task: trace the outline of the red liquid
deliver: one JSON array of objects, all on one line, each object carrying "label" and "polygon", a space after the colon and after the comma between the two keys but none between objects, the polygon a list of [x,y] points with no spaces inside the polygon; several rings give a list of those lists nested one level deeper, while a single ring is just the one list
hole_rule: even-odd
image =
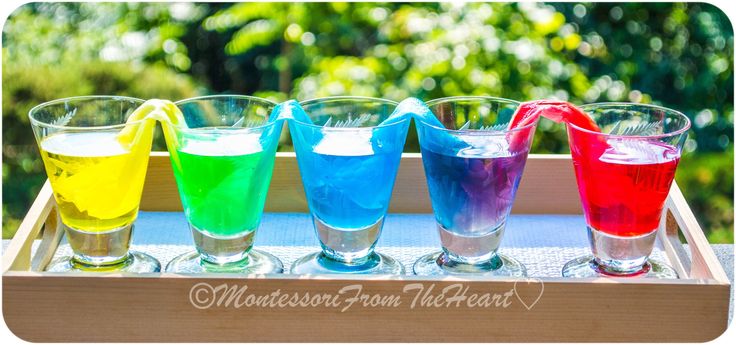
[{"label": "red liquid", "polygon": [[641,141],[618,141],[611,146],[602,140],[603,136],[586,133],[569,128],[568,132],[578,187],[587,223],[593,228],[612,235],[626,237],[643,235],[650,233],[658,228],[664,203],[669,191],[679,159],[679,154],[677,148],[662,143]]},{"label": "red liquid", "polygon": [[[600,130],[594,121],[584,113],[569,103],[542,100],[522,103],[510,123],[510,129],[528,124],[543,116],[556,122],[564,122],[568,124],[568,136],[580,195],[587,223],[593,228],[611,235],[626,237],[638,236],[650,233],[658,228],[664,203],[672,183],[679,158],[679,153],[676,147],[655,141],[637,140],[621,140],[608,142],[606,135],[596,134]],[[571,128],[570,123],[587,131]],[[513,146],[515,137],[510,139]]]}]

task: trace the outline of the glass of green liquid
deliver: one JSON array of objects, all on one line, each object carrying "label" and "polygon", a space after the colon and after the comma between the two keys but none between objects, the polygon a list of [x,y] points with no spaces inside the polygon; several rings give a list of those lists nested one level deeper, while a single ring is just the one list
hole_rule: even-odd
[{"label": "glass of green liquid", "polygon": [[268,121],[276,104],[267,100],[254,97],[229,95],[194,98],[176,102],[183,121],[177,125],[167,122],[162,122],[173,169],[184,211],[192,233],[196,251],[177,256],[165,268],[166,272],[189,273],[214,272],[247,273],[281,273],[284,267],[278,258],[265,252],[252,249],[264,206],[273,168],[275,156],[282,125],[281,121]]},{"label": "glass of green liquid", "polygon": [[155,121],[147,119],[136,120],[136,114],[142,116],[143,100],[133,98],[113,96],[84,96],[55,100],[37,106],[30,110],[29,118],[54,195],[57,209],[68,242],[73,252],[72,257],[61,257],[51,262],[45,269],[52,272],[83,271],[107,272],[112,271],[144,273],[160,271],[160,264],[156,259],[144,253],[129,250],[135,221],[137,217],[149,159]]}]

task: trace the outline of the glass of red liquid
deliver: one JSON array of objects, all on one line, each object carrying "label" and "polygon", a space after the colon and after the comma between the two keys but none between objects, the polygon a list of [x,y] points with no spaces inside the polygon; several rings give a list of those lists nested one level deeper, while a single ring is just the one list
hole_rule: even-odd
[{"label": "glass of red liquid", "polygon": [[595,122],[602,131],[594,132],[568,123],[567,128],[572,157],[592,251],[592,255],[577,258],[564,265],[562,276],[571,277],[628,276],[668,278],[677,278],[676,272],[664,263],[649,259],[655,243],[665,201],[671,186],[690,124],[689,119],[680,112],[658,106],[626,103],[598,103],[581,107]]}]

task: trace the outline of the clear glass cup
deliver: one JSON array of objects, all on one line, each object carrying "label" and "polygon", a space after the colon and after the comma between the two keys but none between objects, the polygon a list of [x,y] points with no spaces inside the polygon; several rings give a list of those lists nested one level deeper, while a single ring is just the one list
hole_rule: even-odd
[{"label": "clear glass cup", "polygon": [[409,117],[387,125],[380,125],[396,108],[397,102],[374,98],[348,97],[333,97],[307,101],[300,103],[312,123],[294,120],[288,122],[313,223],[322,251],[301,258],[292,265],[291,272],[297,274],[320,273],[378,273],[397,274],[404,272],[403,266],[391,257],[375,252],[374,248],[382,230],[410,121]]},{"label": "clear glass cup", "polygon": [[427,106],[445,127],[441,128],[418,119],[416,125],[428,187],[443,251],[428,254],[420,258],[414,265],[413,269],[416,275],[470,274],[502,276],[526,276],[526,269],[522,263],[498,252],[515,196],[523,171],[536,127],[536,122],[513,130],[507,129],[519,102],[492,97],[472,96],[468,97],[452,97],[428,101]]},{"label": "clear glass cup", "polygon": [[562,275],[568,277],[625,276],[641,276],[665,278],[677,278],[676,272],[665,264],[649,258],[654,245],[665,201],[671,186],[690,124],[689,118],[677,111],[653,105],[625,103],[599,103],[580,107],[601,127],[601,132],[593,132],[568,123],[567,128],[572,157],[587,227],[592,254],[572,260],[563,267]]},{"label": "clear glass cup", "polygon": [[[67,240],[73,252],[72,257],[65,257],[52,261],[46,269],[53,272],[74,271],[90,271],[155,272],[160,271],[160,264],[156,259],[146,254],[129,250],[135,221],[137,217],[152,143],[155,121],[145,120],[126,122],[128,118],[144,101],[139,99],[114,96],[83,96],[56,100],[39,105],[30,110],[29,118],[54,195]],[[120,139],[119,134],[126,126],[136,134],[130,142]]]},{"label": "clear glass cup", "polygon": [[168,262],[166,272],[188,273],[211,272],[248,273],[278,273],[284,271],[280,259],[266,252],[252,249],[264,206],[272,174],[276,151],[282,126],[282,121],[268,121],[276,104],[270,101],[256,97],[223,95],[202,97],[183,100],[175,103],[182,113],[187,126],[175,126],[167,122],[163,123],[166,141],[185,215],[192,233],[196,251],[183,254]]}]

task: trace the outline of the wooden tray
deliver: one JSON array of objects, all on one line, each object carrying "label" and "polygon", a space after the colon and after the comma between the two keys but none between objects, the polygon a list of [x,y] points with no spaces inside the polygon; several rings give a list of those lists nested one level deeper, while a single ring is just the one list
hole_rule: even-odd
[{"label": "wooden tray", "polygon": [[[583,341],[611,342],[616,341],[706,341],[718,337],[727,327],[730,283],[676,184],[672,186],[658,238],[682,280],[533,278],[518,280],[499,278],[454,278],[403,276],[350,276],[346,275],[300,276],[285,274],[243,277],[212,274],[191,276],[161,273],[140,275],[108,274],[55,274],[42,271],[57,250],[61,236],[50,185],[46,183],[3,256],[3,313],[8,327],[19,337],[33,342],[142,341],[238,341],[242,342],[305,341],[365,342],[370,341],[476,342]],[[580,214],[581,210],[569,155],[530,155],[513,210],[520,214]],[[432,213],[420,155],[404,154],[389,211],[397,213]],[[270,212],[306,212],[307,210],[294,153],[278,153],[265,211]],[[181,211],[181,206],[167,153],[152,153],[140,209],[150,211]],[[281,304],[281,296],[304,298],[307,293],[317,306]],[[367,299],[354,301],[346,311],[342,310],[359,285]],[[263,296],[278,292],[279,300],[262,298],[263,308],[247,296]],[[459,290],[465,290],[466,301],[446,303]],[[418,286],[433,290],[414,301]],[[678,239],[681,232],[689,244],[686,249]],[[36,239],[41,240],[33,256],[32,245]],[[339,295],[341,288],[352,293]]]}]

